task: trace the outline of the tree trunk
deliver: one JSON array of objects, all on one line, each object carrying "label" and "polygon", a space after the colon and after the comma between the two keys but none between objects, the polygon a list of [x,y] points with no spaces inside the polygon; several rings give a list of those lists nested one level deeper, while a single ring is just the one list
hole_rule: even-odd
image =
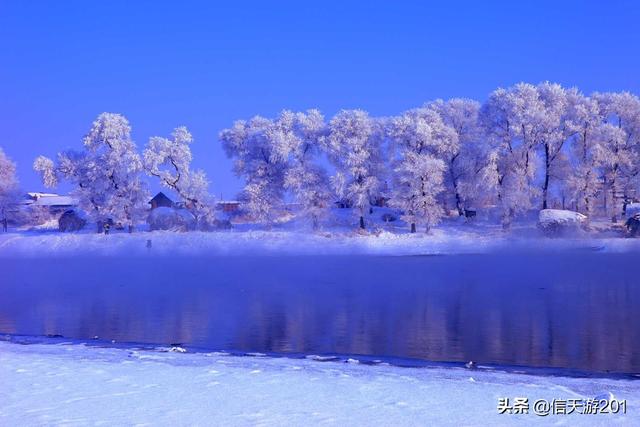
[{"label": "tree trunk", "polygon": [[430,230],[430,225],[427,224],[425,227],[425,234],[429,234]]},{"label": "tree trunk", "polygon": [[456,187],[455,196],[456,204],[456,208],[458,212],[459,216],[464,216],[464,211],[462,207],[461,198],[461,197]]},{"label": "tree trunk", "polygon": [[454,173],[453,168],[455,158],[450,161],[449,172],[450,170],[450,175],[454,189],[456,208],[460,217],[464,215],[461,202],[461,197],[459,191],[458,181]]},{"label": "tree trunk", "polygon": [[602,193],[603,193],[603,205],[604,213],[605,217],[608,213],[607,204],[608,193],[608,189],[607,185],[608,185],[606,176],[605,174],[603,186],[604,190]]},{"label": "tree trunk", "polygon": [[548,209],[548,200],[547,202],[550,176],[550,157],[549,146],[546,142],[544,145],[545,157],[545,175],[543,187],[543,209]]},{"label": "tree trunk", "polygon": [[359,224],[361,229],[365,229],[365,226],[364,217],[361,215],[359,219]]},{"label": "tree trunk", "polygon": [[131,223],[128,227],[128,231],[129,233],[133,233],[133,226]]},{"label": "tree trunk", "polygon": [[612,199],[611,203],[612,215],[611,220],[613,224],[617,223],[618,217],[617,219],[617,214],[616,209],[617,211],[616,194],[615,187],[612,183]]},{"label": "tree trunk", "polygon": [[503,213],[502,220],[502,226],[503,230],[507,230],[510,229],[512,217],[513,217],[513,211],[514,210],[510,209],[508,211]]},{"label": "tree trunk", "polygon": [[417,224],[413,223],[411,225],[411,233],[416,233],[416,225]]},{"label": "tree trunk", "polygon": [[613,170],[613,177],[610,184],[611,188],[611,196],[612,198],[611,202],[612,216],[612,223],[617,223],[617,211],[616,213],[617,206],[616,199],[617,199],[616,195],[617,173],[619,166],[618,164],[615,164]]},{"label": "tree trunk", "polygon": [[589,197],[585,197],[585,211],[586,215],[590,216],[590,208]]},{"label": "tree trunk", "polygon": [[7,218],[3,218],[2,222],[3,226],[3,232],[8,232],[8,223]]}]

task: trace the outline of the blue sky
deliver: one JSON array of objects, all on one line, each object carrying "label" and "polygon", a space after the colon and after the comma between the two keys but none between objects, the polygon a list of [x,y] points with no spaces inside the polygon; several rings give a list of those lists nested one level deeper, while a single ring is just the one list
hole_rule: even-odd
[{"label": "blue sky", "polygon": [[283,109],[320,108],[327,117],[342,108],[363,108],[375,115],[392,115],[436,98],[469,97],[483,101],[491,90],[523,81],[534,83],[547,80],[581,88],[584,92],[628,90],[640,94],[640,3],[631,1],[441,2],[242,2],[170,2],[150,1],[62,2],[0,1],[0,146],[18,163],[20,179],[25,190],[43,189],[30,164],[38,154],[52,156],[63,148],[78,148],[93,119],[102,111],[123,113],[131,122],[135,141],[141,148],[151,135],[167,136],[176,125],[185,125],[194,133],[194,166],[205,169],[212,183],[211,193],[233,198],[241,183],[231,173],[231,164],[221,149],[216,134],[235,120],[259,114],[271,117]]}]

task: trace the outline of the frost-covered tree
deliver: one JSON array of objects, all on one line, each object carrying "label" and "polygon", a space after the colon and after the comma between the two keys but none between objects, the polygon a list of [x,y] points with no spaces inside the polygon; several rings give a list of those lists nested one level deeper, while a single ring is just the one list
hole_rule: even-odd
[{"label": "frost-covered tree", "polygon": [[274,150],[278,152],[280,157],[287,160],[288,164],[284,173],[284,187],[291,191],[294,199],[300,206],[302,216],[310,221],[314,228],[318,228],[320,219],[326,214],[330,203],[331,194],[329,190],[329,183],[326,171],[318,164],[318,157],[321,152],[321,146],[326,130],[324,118],[318,110],[310,110],[306,112],[294,113],[290,111],[283,111],[269,129],[269,139],[274,143]]},{"label": "frost-covered tree", "polygon": [[428,154],[417,154],[413,152],[406,152],[403,159],[394,170],[396,174],[396,187],[391,200],[391,205],[401,209],[403,213],[402,219],[411,225],[411,232],[416,233],[416,226],[423,226],[428,234],[431,227],[440,221],[444,212],[437,199],[438,195],[443,191],[443,178],[446,168],[444,161]]},{"label": "frost-covered tree", "polygon": [[602,117],[599,112],[598,104],[595,99],[585,96],[576,90],[569,90],[567,94],[568,117],[571,122],[570,126],[577,130],[570,140],[570,148],[572,167],[566,181],[567,191],[577,210],[590,218],[596,211],[598,195],[601,189],[601,181],[598,163],[598,154],[600,150]]},{"label": "frost-covered tree", "polygon": [[539,142],[543,127],[540,123],[544,121],[544,109],[535,86],[522,83],[511,88],[495,90],[481,109],[480,120],[484,129],[486,141],[491,151],[489,156],[490,162],[483,172],[483,177],[488,187],[494,190],[501,216],[501,221],[504,228],[508,228],[516,214],[532,207],[533,198],[539,193],[534,184],[536,168],[535,147]]},{"label": "frost-covered tree", "polygon": [[600,129],[601,134],[598,155],[599,161],[603,168],[604,186],[604,208],[611,216],[612,222],[616,222],[621,211],[624,215],[628,201],[638,192],[638,179],[640,163],[640,98],[627,92],[620,93],[598,93],[593,95],[598,103],[603,122]]},{"label": "frost-covered tree", "polygon": [[543,174],[542,193],[542,209],[548,209],[549,191],[551,187],[553,178],[562,179],[566,178],[562,172],[568,170],[562,167],[568,161],[564,153],[563,149],[572,136],[576,134],[579,130],[572,119],[568,92],[558,84],[543,82],[536,87],[541,104],[540,116],[534,116],[535,125],[540,127],[538,136],[539,140],[538,145],[542,153]]},{"label": "frost-covered tree", "polygon": [[170,139],[162,137],[151,137],[143,153],[144,167],[148,174],[159,179],[161,185],[174,191],[180,198],[185,207],[192,213],[195,218],[197,228],[206,229],[212,226],[215,221],[215,216],[211,197],[208,191],[209,183],[203,170],[191,170],[192,153],[190,147],[194,139],[185,126],[175,128]]},{"label": "frost-covered tree", "polygon": [[369,209],[371,200],[380,187],[379,172],[381,168],[380,163],[382,159],[381,148],[384,132],[381,126],[364,111],[360,110],[342,110],[329,121],[329,130],[326,142],[329,155],[336,168],[336,172],[332,179],[332,183],[338,196],[349,200],[359,218],[359,225],[361,229],[365,229],[365,214]]},{"label": "frost-covered tree", "polygon": [[41,155],[34,161],[34,169],[40,173],[46,186],[55,187],[59,180],[67,180],[76,186],[72,193],[79,199],[80,206],[99,224],[109,221],[128,227],[129,231],[144,217],[149,194],[144,183],[141,179],[142,161],[130,136],[131,128],[125,117],[119,114],[109,113],[101,113],[93,123],[89,132],[83,139],[83,151],[66,151],[58,154],[57,163]]},{"label": "frost-covered tree", "polygon": [[479,191],[479,173],[487,164],[487,154],[481,144],[478,116],[481,105],[475,100],[456,98],[445,101],[439,99],[426,105],[437,112],[446,126],[450,127],[456,133],[456,138],[450,138],[443,141],[442,158],[446,165],[445,183],[448,193],[452,194],[459,215],[464,215],[464,204],[476,199]]},{"label": "frost-covered tree", "polygon": [[286,191],[290,191],[293,198],[300,206],[300,214],[317,228],[320,218],[326,213],[330,200],[327,175],[318,160],[326,132],[326,125],[320,112],[316,110],[296,113],[286,110],[273,120],[260,117],[255,117],[249,121],[237,121],[232,128],[223,130],[219,136],[228,155],[234,159],[234,168],[237,174],[245,179],[246,184],[242,194],[247,210],[254,219],[270,224],[276,219],[284,199]]},{"label": "frost-covered tree", "polygon": [[396,161],[394,170],[395,174],[394,187],[390,203],[403,212],[403,218],[411,227],[411,232],[416,232],[416,225],[423,225],[428,232],[430,227],[438,223],[444,213],[442,206],[438,202],[437,197],[443,191],[444,174],[448,167],[442,157],[449,161],[454,157],[454,153],[459,153],[458,142],[458,135],[452,127],[446,125],[436,110],[432,108],[420,108],[409,111],[394,119],[389,123],[387,132],[393,143]]},{"label": "frost-covered tree", "polygon": [[234,170],[237,175],[244,178],[245,184],[241,197],[245,203],[245,208],[254,220],[270,225],[274,223],[282,206],[285,192],[285,176],[288,160],[277,141],[280,136],[274,129],[274,122],[263,117],[257,116],[248,121],[236,121],[232,127],[221,131],[219,136],[228,157],[234,158]]},{"label": "frost-covered tree", "polygon": [[20,196],[19,193],[18,180],[16,174],[16,165],[4,152],[0,147],[0,223],[2,224],[2,228],[5,233],[8,229],[8,221],[16,214]]},{"label": "frost-covered tree", "polygon": [[[296,113],[285,111],[273,121],[258,116],[249,121],[240,121],[220,135],[229,156],[233,158],[236,172],[246,180],[244,195],[248,209],[257,221],[272,222],[287,190],[305,210],[303,214],[315,222],[326,206],[325,177],[318,158],[318,146],[322,147],[336,168],[330,182],[337,195],[357,213],[361,228],[365,227],[365,216],[382,194],[391,196],[391,202],[405,212],[415,208],[400,205],[401,198],[424,194],[426,204],[436,203],[440,208],[405,216],[411,223],[422,224],[417,215],[429,216],[426,225],[432,225],[453,205],[461,216],[469,205],[496,206],[504,228],[508,228],[516,215],[537,206],[544,208],[568,203],[587,215],[594,215],[601,207],[615,221],[621,212],[624,216],[627,203],[637,199],[640,188],[640,99],[628,93],[604,93],[585,97],[576,89],[566,89],[556,83],[544,82],[537,85],[521,83],[508,88],[495,90],[483,105],[468,99],[437,100],[396,118],[372,118],[362,110],[342,110],[326,126],[319,112]],[[425,151],[411,150],[406,141],[422,137],[437,128],[439,122],[447,131],[425,143]],[[429,174],[430,182],[415,181],[424,184],[424,191],[411,193],[411,179]],[[386,156],[386,142],[394,143],[391,157]],[[427,115],[426,111],[436,114],[440,120]]]}]

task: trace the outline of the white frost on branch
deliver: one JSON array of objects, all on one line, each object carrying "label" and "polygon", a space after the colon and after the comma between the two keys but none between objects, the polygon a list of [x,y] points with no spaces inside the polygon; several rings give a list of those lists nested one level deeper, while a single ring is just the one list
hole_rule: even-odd
[{"label": "white frost on branch", "polygon": [[328,135],[326,141],[328,153],[336,168],[336,175],[333,180],[336,192],[341,195],[354,207],[359,219],[360,227],[365,228],[364,218],[372,199],[381,187],[380,170],[382,170],[382,142],[384,138],[384,134],[382,126],[362,110],[342,110],[330,120]]},{"label": "white frost on branch", "polygon": [[83,150],[79,151],[70,150],[58,153],[57,163],[41,155],[34,161],[34,169],[41,174],[44,184],[50,187],[56,186],[60,180],[65,180],[75,185],[73,193],[79,200],[80,206],[99,224],[108,221],[127,227],[131,231],[135,225],[143,219],[146,213],[149,194],[145,184],[141,179],[142,165],[141,159],[130,136],[131,128],[125,117],[114,113],[101,113],[93,123],[90,130],[83,140]]},{"label": "white frost on branch", "polygon": [[170,139],[162,137],[151,137],[143,153],[144,167],[148,174],[159,179],[163,186],[172,190],[179,196],[183,204],[193,215],[196,221],[196,228],[207,229],[215,226],[215,215],[213,207],[213,201],[208,191],[209,183],[203,170],[191,170],[192,156],[190,146],[194,139],[185,126],[175,128]]}]

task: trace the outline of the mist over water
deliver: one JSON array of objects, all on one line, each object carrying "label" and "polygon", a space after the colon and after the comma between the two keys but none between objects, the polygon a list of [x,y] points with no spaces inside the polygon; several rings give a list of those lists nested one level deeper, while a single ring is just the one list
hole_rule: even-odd
[{"label": "mist over water", "polygon": [[640,373],[640,285],[634,272],[638,257],[635,253],[550,252],[524,253],[434,256],[317,256],[73,257],[0,260],[0,333],[24,335],[60,335],[75,339],[100,339],[152,344],[179,344],[214,350],[316,354],[348,354],[441,361],[474,361],[481,363],[576,369],[586,371]]}]

